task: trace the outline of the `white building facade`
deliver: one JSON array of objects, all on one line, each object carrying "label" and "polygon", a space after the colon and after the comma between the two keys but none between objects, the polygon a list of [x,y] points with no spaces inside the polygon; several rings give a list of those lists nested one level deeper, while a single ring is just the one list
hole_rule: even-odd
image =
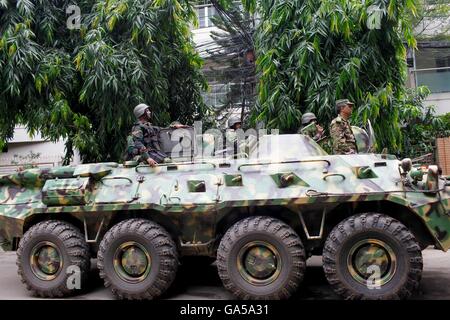
[{"label": "white building facade", "polygon": [[[45,139],[39,134],[31,137],[28,133],[26,127],[22,126],[16,126],[13,139],[9,140],[6,148],[0,154],[0,174],[15,172],[20,167],[54,167],[62,164],[65,153],[65,147],[64,140],[60,140],[57,142],[52,142]],[[73,164],[76,164],[80,163],[79,153],[75,152]]]},{"label": "white building facade", "polygon": [[426,86],[430,89],[431,94],[425,102],[429,105],[435,105],[437,114],[445,114],[450,112],[450,17],[445,12],[445,10],[441,9],[442,13],[438,14],[432,14],[433,10],[439,9],[431,0],[426,8],[430,10],[420,21],[415,30],[416,37],[419,39],[417,49],[411,52],[408,59],[410,82],[411,87]]},{"label": "white building facade", "polygon": [[436,106],[436,112],[440,115],[445,114],[450,112],[450,41],[420,41],[418,44],[418,49],[411,53],[411,57],[409,65],[410,87],[427,86],[431,92],[430,96],[426,100],[426,104]]}]

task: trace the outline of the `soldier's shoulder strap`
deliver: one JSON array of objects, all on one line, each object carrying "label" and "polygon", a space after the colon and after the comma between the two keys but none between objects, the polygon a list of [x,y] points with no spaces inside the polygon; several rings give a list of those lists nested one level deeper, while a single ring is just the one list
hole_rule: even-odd
[{"label": "soldier's shoulder strap", "polygon": [[133,126],[131,131],[131,135],[135,137],[139,137],[142,138],[145,134],[145,133],[148,129],[148,128],[145,124],[140,122],[136,122]]},{"label": "soldier's shoulder strap", "polygon": [[145,126],[142,122],[138,121],[133,124],[133,129],[138,128],[144,127]]},{"label": "soldier's shoulder strap", "polygon": [[339,116],[336,117],[336,118],[332,120],[331,125],[335,124],[336,123],[340,124],[341,122],[342,124],[342,118]]}]

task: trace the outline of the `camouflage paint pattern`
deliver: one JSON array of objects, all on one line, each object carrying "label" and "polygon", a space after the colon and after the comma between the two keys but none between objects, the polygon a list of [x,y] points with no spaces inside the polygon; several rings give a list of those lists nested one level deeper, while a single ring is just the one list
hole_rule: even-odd
[{"label": "camouflage paint pattern", "polygon": [[[37,216],[44,218],[66,213],[86,224],[89,239],[95,239],[99,226],[112,227],[109,223],[117,215],[127,216],[137,213],[141,213],[167,226],[179,243],[183,254],[211,254],[210,250],[218,234],[217,225],[232,212],[279,207],[299,215],[306,206],[314,205],[318,215],[322,216],[323,208],[331,208],[343,203],[354,205],[368,201],[372,202],[385,201],[400,205],[422,220],[437,247],[443,250],[450,248],[450,189],[443,178],[425,174],[422,182],[412,183],[410,175],[401,175],[398,160],[391,156],[372,154],[346,155],[327,155],[311,138],[301,135],[263,136],[255,153],[244,159],[205,158],[186,163],[176,161],[153,168],[145,165],[125,166],[114,163],[85,164],[74,167],[65,167],[54,169],[31,169],[10,175],[0,176],[0,235],[9,241],[23,235],[26,222]],[[438,186],[438,190],[426,190],[429,183]],[[189,188],[193,183],[202,186],[195,190]],[[57,196],[61,198],[57,200],[47,198]]]},{"label": "camouflage paint pattern", "polygon": [[239,251],[237,261],[237,268],[244,280],[252,284],[259,285],[268,285],[277,279],[280,275],[282,266],[280,254],[274,246],[264,241],[253,241],[248,243]]},{"label": "camouflage paint pattern", "polygon": [[36,276],[42,280],[49,280],[55,278],[59,270],[61,270],[63,261],[58,250],[53,243],[45,242],[35,247],[30,255],[31,257],[31,267],[32,271]]},{"label": "camouflage paint pattern", "polygon": [[387,283],[394,275],[397,270],[397,257],[391,247],[381,240],[375,239],[366,239],[359,242],[352,247],[348,256],[347,263],[348,269],[353,278],[365,286],[369,278],[373,273],[369,268],[373,266],[378,266],[380,279],[378,280],[380,285]]}]

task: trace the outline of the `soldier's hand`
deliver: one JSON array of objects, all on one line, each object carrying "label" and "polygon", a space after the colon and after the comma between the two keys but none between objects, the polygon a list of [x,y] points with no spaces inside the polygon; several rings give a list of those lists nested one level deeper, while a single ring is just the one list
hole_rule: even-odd
[{"label": "soldier's hand", "polygon": [[146,152],[147,150],[147,148],[145,147],[143,147],[140,149],[140,153]]},{"label": "soldier's hand", "polygon": [[151,158],[149,158],[148,157],[147,162],[151,167],[155,167],[157,166],[157,162]]},{"label": "soldier's hand", "polygon": [[324,131],[324,130],[321,126],[317,124],[316,126],[318,134],[322,135]]}]

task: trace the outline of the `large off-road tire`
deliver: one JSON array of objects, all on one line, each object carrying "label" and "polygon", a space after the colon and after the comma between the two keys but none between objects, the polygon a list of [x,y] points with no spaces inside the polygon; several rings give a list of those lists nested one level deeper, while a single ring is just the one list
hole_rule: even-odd
[{"label": "large off-road tire", "polygon": [[258,216],[245,219],[236,223],[225,234],[220,243],[217,254],[217,266],[220,277],[226,289],[239,299],[287,299],[297,290],[299,283],[303,280],[306,264],[305,251],[300,239],[294,230],[282,221],[271,217]]},{"label": "large off-road tire", "polygon": [[119,223],[106,233],[100,245],[97,263],[100,274],[106,287],[110,287],[113,294],[120,299],[153,299],[163,294],[170,286],[175,278],[178,266],[178,255],[175,243],[167,232],[159,225],[151,221],[143,219],[131,219]]},{"label": "large off-road tire", "polygon": [[339,223],[332,231],[326,241],[323,252],[323,265],[326,277],[336,293],[347,299],[403,299],[409,297],[418,287],[421,277],[423,262],[420,247],[412,233],[400,222],[386,215],[375,213],[367,213],[353,216]]},{"label": "large off-road tire", "polygon": [[[26,287],[34,295],[40,297],[64,297],[74,294],[79,289],[83,289],[86,282],[88,273],[90,268],[90,260],[89,249],[84,237],[78,229],[71,224],[61,221],[50,220],[39,223],[29,229],[24,235],[20,242],[17,254],[18,273]],[[79,276],[79,279],[74,278]]]}]

